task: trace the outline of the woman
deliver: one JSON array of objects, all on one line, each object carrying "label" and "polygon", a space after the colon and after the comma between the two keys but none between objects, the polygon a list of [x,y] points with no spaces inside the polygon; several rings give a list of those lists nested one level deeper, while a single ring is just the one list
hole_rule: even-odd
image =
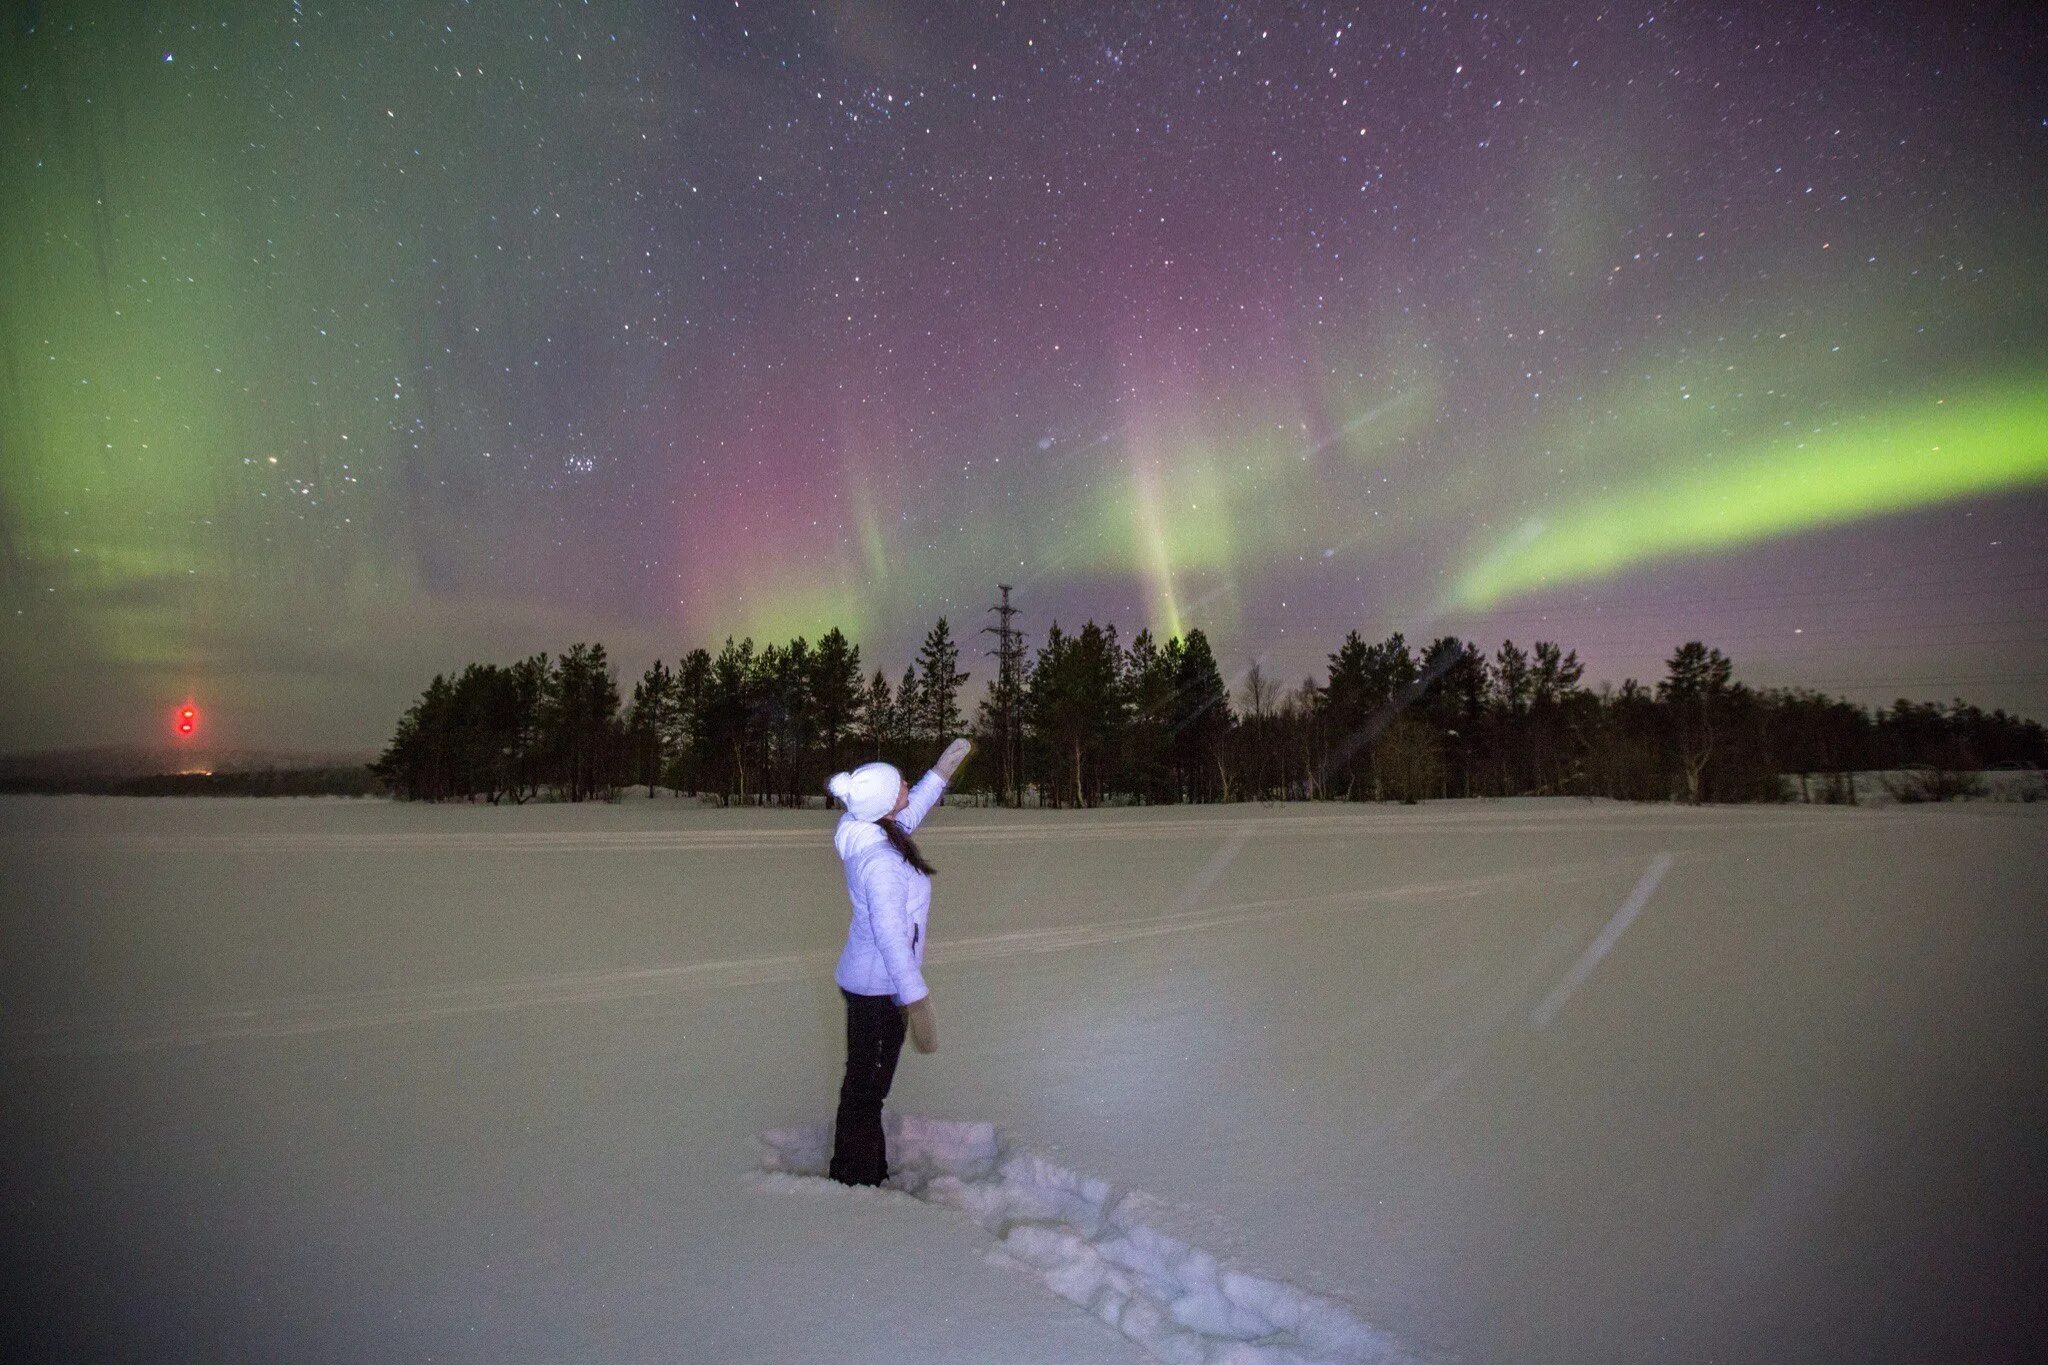
[{"label": "woman", "polygon": [[919,1053],[933,1053],[938,1043],[929,992],[921,974],[933,870],[909,837],[937,801],[972,746],[957,738],[913,789],[890,763],[876,762],[831,777],[827,790],[846,807],[833,839],[844,867],[853,910],[847,940],[835,974],[847,1008],[847,1059],[836,1118],[830,1177],[850,1185],[881,1185],[888,1172],[881,1113],[907,1030]]}]

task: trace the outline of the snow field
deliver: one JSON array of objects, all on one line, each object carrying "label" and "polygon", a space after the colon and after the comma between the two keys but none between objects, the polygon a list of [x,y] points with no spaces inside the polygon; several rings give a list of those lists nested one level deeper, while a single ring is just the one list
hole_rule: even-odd
[{"label": "snow field", "polygon": [[[333,1033],[550,1006],[594,1004],[803,981],[819,974],[816,953],[791,953],[419,986],[408,988],[312,993],[258,1001],[226,1010],[201,1007],[167,1011],[107,1010],[50,1018],[0,1033],[0,1058],[152,1052],[211,1043]],[[1527,884],[1525,872],[1406,883],[1402,886],[1217,903],[1150,916],[936,939],[925,962],[937,966],[1075,951],[1282,919],[1340,907],[1435,904],[1480,896]],[[1604,880],[1617,870],[1614,860],[1591,860],[1549,868],[1546,881],[1554,888]],[[1206,868],[1193,879],[1205,890],[1213,879]],[[1225,843],[1225,851],[1242,843],[1235,835]]]},{"label": "snow field", "polygon": [[0,1088],[0,1212],[14,1255],[0,1359],[583,1361],[1117,1362],[1413,1354],[1484,1362],[2023,1359],[2034,1336],[2048,1205],[2048,804],[1708,809],[1571,801],[1064,812],[937,810],[919,839],[939,869],[928,966],[944,1045],[899,1068],[890,1110],[988,1121],[911,1137],[932,1151],[920,1198],[761,1169],[757,1140],[829,1114],[843,1049],[843,1011],[830,981],[847,911],[825,811],[725,811],[641,798],[606,807],[416,808],[376,802],[0,799]]}]

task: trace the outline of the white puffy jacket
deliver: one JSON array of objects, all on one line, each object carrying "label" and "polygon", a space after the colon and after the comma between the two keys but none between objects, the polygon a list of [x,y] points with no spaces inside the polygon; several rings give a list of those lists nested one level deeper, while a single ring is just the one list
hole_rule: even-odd
[{"label": "white puffy jacket", "polygon": [[[876,822],[857,820],[849,813],[841,816],[833,841],[844,867],[852,911],[847,940],[835,973],[836,982],[847,991],[864,995],[891,995],[900,1006],[913,1003],[930,993],[920,973],[930,906],[931,878],[913,868],[895,851]],[[915,830],[943,793],[947,779],[931,770],[912,787],[907,807],[894,818],[906,832]]]}]

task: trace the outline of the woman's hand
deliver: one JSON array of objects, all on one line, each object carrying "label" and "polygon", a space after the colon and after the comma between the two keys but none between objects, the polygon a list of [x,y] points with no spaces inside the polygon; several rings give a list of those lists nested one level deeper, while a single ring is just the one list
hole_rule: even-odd
[{"label": "woman's hand", "polygon": [[971,741],[963,737],[952,741],[934,765],[934,770],[949,782],[970,753],[972,746]]},{"label": "woman's hand", "polygon": [[922,1054],[930,1054],[936,1051],[937,1039],[935,1019],[929,995],[903,1008],[910,1039],[918,1052]]}]

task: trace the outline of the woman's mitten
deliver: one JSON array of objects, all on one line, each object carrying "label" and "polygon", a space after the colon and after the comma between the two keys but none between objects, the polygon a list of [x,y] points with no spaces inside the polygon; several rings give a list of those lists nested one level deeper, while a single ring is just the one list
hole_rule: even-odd
[{"label": "woman's mitten", "polygon": [[949,782],[969,754],[972,746],[970,741],[963,737],[952,741],[934,765],[935,770],[941,774]]},{"label": "woman's mitten", "polygon": [[912,1044],[920,1054],[929,1054],[935,1052],[937,1045],[936,1025],[929,995],[903,1008]]}]

